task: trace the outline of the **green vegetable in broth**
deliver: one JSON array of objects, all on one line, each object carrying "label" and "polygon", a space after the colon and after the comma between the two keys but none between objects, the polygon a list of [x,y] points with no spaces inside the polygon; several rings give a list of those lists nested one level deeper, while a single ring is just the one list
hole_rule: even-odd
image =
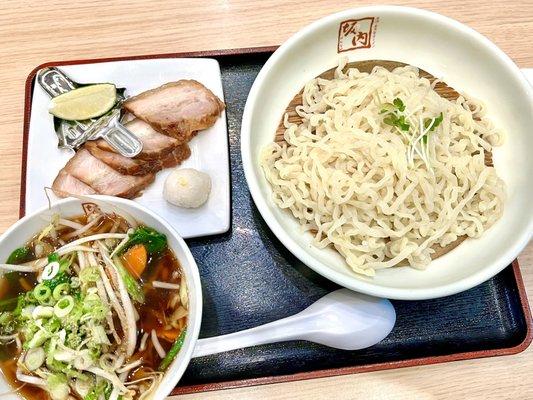
[{"label": "green vegetable in broth", "polygon": [[159,371],[166,371],[166,370],[170,365],[173,361],[181,349],[183,345],[186,334],[186,329],[185,329],[176,340],[167,354],[161,363],[159,367]]},{"label": "green vegetable in broth", "polygon": [[[33,254],[30,248],[26,246],[24,246],[14,250],[9,256],[6,261],[7,265],[8,264],[18,265],[30,261],[33,256]],[[16,274],[12,272],[7,272],[2,276],[8,281],[10,285],[16,285],[17,281]]]},{"label": "green vegetable in broth", "polygon": [[19,301],[17,297],[15,298],[8,299],[2,300],[0,300],[0,312],[9,311],[13,311],[16,307]]},{"label": "green vegetable in broth", "polygon": [[134,245],[139,244],[143,244],[146,248],[149,254],[153,255],[161,252],[167,247],[167,240],[166,236],[151,228],[143,226],[136,229],[133,233],[129,235],[129,239],[124,246],[120,249],[119,254],[121,254]]},{"label": "green vegetable in broth", "polygon": [[31,260],[32,255],[33,256],[32,252],[30,248],[25,246],[25,247],[18,248],[13,251],[7,259],[6,262],[8,264],[14,264],[16,265],[24,263]]},{"label": "green vegetable in broth", "polygon": [[145,300],[144,293],[139,282],[123,267],[122,263],[118,257],[114,257],[113,261],[117,267],[126,287],[126,288],[132,299],[138,303],[144,303]]}]

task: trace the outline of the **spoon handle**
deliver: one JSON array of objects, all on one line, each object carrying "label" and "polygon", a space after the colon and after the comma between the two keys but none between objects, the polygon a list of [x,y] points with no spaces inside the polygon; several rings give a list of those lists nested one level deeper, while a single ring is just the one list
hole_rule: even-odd
[{"label": "spoon handle", "polygon": [[193,353],[192,358],[215,354],[227,351],[259,345],[296,339],[300,337],[300,332],[298,328],[302,325],[297,323],[306,316],[296,315],[253,328],[225,335],[198,340]]}]

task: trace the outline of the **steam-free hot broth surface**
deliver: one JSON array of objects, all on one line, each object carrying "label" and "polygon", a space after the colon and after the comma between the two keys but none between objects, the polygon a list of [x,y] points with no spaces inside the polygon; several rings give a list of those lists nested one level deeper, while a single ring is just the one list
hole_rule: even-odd
[{"label": "steam-free hot broth surface", "polygon": [[12,253],[3,266],[5,273],[0,280],[0,368],[13,389],[27,399],[41,399],[66,400],[70,397],[78,399],[139,399],[155,390],[169,364],[179,351],[187,325],[188,296],[186,283],[179,262],[168,245],[164,235],[116,213],[104,213],[96,204],[85,204],[82,215],[71,218],[55,215],[44,229]]}]

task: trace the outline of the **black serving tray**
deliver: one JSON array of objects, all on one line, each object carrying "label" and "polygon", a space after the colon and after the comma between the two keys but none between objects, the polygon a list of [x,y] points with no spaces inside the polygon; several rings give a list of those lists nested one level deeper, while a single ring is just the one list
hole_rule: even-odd
[{"label": "black serving tray", "polygon": [[[296,341],[259,346],[193,359],[173,394],[178,394],[232,387],[335,375],[464,359],[517,353],[524,350],[532,341],[531,318],[517,260],[494,278],[475,288],[457,295],[429,301],[393,301],[397,314],[397,323],[391,334],[379,344],[363,351],[343,351],[308,342]],[[198,264],[202,281],[204,304],[203,322],[200,334],[202,338],[226,334],[253,327],[295,314],[338,286],[315,273],[287,251],[268,228],[254,205],[245,180],[240,153],[240,131],[242,115],[248,93],[257,74],[275,48],[260,48],[122,58],[112,60],[171,57],[214,57],[220,62],[226,104],[230,149],[232,192],[232,222],[230,231],[225,234],[187,241]],[[23,180],[25,176],[25,156],[32,86],[36,71],[45,66],[110,61],[106,59],[49,63],[36,68],[27,79],[23,163]],[[23,181],[21,197],[21,215],[23,211],[25,185]]]}]

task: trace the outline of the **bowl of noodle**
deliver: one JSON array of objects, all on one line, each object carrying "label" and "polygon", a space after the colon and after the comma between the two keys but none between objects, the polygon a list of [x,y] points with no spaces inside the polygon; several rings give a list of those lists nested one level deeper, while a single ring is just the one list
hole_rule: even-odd
[{"label": "bowl of noodle", "polygon": [[533,90],[513,61],[484,36],[454,20],[428,11],[404,7],[376,6],[349,10],[320,19],[294,35],[271,56],[254,82],[242,117],[241,146],[244,170],[254,202],[271,230],[296,257],[320,274],[347,288],[379,297],[412,300],[441,297],[464,291],[486,281],[510,264],[532,237],[533,225],[533,191],[527,171],[533,171],[533,158],[527,154],[533,146]]}]

